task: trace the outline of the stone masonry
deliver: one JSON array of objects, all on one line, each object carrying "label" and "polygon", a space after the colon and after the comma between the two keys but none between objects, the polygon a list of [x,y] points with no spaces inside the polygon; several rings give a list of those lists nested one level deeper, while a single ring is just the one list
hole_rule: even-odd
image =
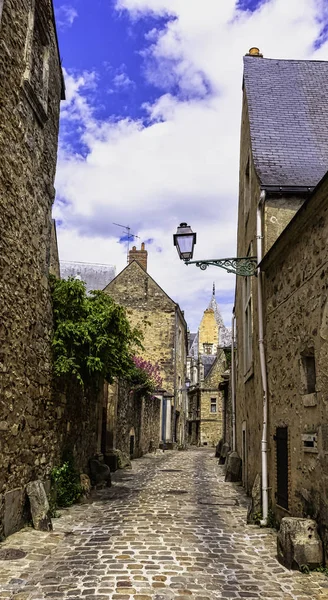
[{"label": "stone masonry", "polygon": [[54,181],[56,162],[60,98],[65,97],[51,0],[25,1],[13,0],[3,3],[0,32],[0,107],[1,114],[0,147],[1,160],[0,171],[0,299],[0,446],[0,536],[3,531],[4,520],[7,534],[20,526],[20,517],[14,518],[13,513],[20,516],[24,499],[22,488],[30,479],[43,476],[46,465],[52,461],[57,445],[56,432],[52,425],[55,419],[51,398],[51,355],[50,340],[52,324],[50,293],[48,279],[50,265],[51,231],[51,209],[55,194]]},{"label": "stone masonry", "polygon": [[[327,285],[328,263],[327,245],[328,225],[328,177],[326,176],[310,199],[303,206],[263,261],[267,307],[266,331],[269,385],[270,393],[270,451],[269,455],[271,500],[280,517],[289,515],[305,517],[310,516],[318,520],[327,553],[328,545],[328,482],[327,478],[328,462],[328,415],[327,411],[328,391],[327,363],[328,359],[328,298]],[[283,428],[287,435],[288,454],[285,463],[277,462],[277,428]],[[280,507],[277,483],[281,473],[285,474],[288,489],[287,506]]]}]

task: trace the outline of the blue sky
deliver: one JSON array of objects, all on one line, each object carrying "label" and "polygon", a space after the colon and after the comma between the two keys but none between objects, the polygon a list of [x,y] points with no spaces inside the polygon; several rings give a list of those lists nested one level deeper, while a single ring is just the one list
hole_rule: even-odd
[{"label": "blue sky", "polygon": [[149,253],[149,272],[158,282],[185,310],[191,329],[195,329],[209,300],[214,280],[225,323],[229,323],[234,294],[234,277],[214,267],[204,273],[179,263],[172,244],[172,235],[180,221],[189,221],[198,234],[196,257],[205,258],[235,255],[242,68],[242,58],[251,46],[257,45],[269,58],[313,58],[328,59],[327,44],[328,10],[326,0],[239,0],[165,0],[55,0],[59,41],[67,88],[67,101],[62,104],[61,133],[56,186],[57,198],[54,212],[58,226],[59,251],[62,259],[115,264],[118,272],[126,265],[125,243],[113,221],[127,225],[146,242]]}]

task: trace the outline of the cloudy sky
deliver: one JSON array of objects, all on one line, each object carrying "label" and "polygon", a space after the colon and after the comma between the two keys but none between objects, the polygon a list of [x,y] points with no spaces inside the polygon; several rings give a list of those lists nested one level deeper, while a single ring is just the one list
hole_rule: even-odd
[{"label": "cloudy sky", "polygon": [[204,273],[194,266],[187,267],[179,261],[172,243],[172,235],[181,221],[187,221],[198,234],[195,258],[235,257],[242,72],[242,58],[251,46],[258,46],[267,58],[328,59],[328,4],[325,0],[128,0],[55,0],[60,47],[65,75],[67,100],[62,103],[61,130],[54,213],[57,222],[60,259],[113,264],[119,272],[126,264],[126,243],[114,222],[126,225],[146,243],[149,254],[149,272],[184,311],[191,330],[195,330],[210,299],[213,281],[216,285],[217,297],[226,325],[231,322],[235,277],[213,266]]}]

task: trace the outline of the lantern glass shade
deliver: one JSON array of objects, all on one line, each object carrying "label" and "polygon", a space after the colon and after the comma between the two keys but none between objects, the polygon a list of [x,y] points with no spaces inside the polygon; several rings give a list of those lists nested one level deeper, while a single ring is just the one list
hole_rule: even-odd
[{"label": "lantern glass shade", "polygon": [[185,223],[181,223],[177,229],[177,233],[173,235],[174,241],[174,246],[176,246],[179,257],[181,260],[188,261],[192,259],[194,250],[194,247],[196,243],[196,233],[193,232],[190,226]]}]

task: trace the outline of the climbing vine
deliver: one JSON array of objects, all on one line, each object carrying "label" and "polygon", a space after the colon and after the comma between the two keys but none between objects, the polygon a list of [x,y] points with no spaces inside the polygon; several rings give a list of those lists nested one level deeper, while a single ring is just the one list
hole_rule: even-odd
[{"label": "climbing vine", "polygon": [[51,276],[50,281],[52,296],[54,324],[54,330],[52,342],[53,356],[53,367],[55,376],[74,375],[82,386],[93,376],[102,375],[108,382],[112,382],[114,377],[123,378],[130,378],[135,376],[136,365],[132,358],[136,348],[142,348],[141,335],[139,331],[131,327],[125,313],[125,309],[114,302],[112,298],[103,292],[95,291],[87,295],[84,282],[73,278],[66,280],[61,280]]}]

